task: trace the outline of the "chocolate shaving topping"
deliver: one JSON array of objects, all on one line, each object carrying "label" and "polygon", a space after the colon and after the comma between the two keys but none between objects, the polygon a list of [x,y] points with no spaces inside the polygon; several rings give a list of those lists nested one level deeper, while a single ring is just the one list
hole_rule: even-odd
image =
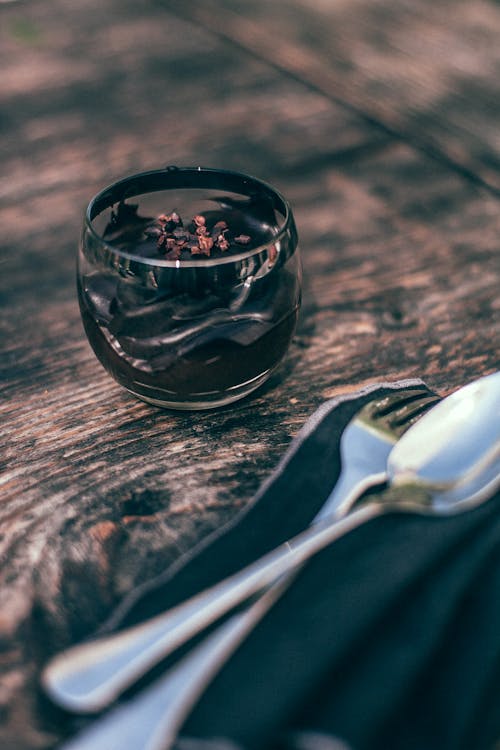
[{"label": "chocolate shaving topping", "polygon": [[[197,214],[185,225],[178,212],[163,213],[154,218],[142,218],[137,214],[138,206],[134,204],[127,204],[122,200],[112,212],[106,232],[115,234],[119,230],[123,236],[135,241],[148,240],[156,241],[157,249],[167,260],[178,260],[186,255],[210,257],[214,252],[227,253],[232,248],[237,252],[242,252],[238,246],[249,246],[253,237],[242,233],[236,235],[231,230],[226,221],[220,219],[216,221],[210,215]],[[274,260],[271,249],[271,263]],[[123,235],[124,230],[128,233]]]},{"label": "chocolate shaving topping", "polygon": [[172,233],[173,237],[178,241],[187,241],[189,238],[190,234],[186,230],[181,227],[177,227]]},{"label": "chocolate shaving topping", "polygon": [[223,231],[228,229],[228,225],[226,224],[228,223],[223,220],[219,220],[221,221],[216,222],[213,228],[213,230],[219,233],[223,232]]},{"label": "chocolate shaving topping", "polygon": [[234,238],[234,241],[239,244],[244,245],[246,245],[250,243],[251,237],[247,235],[242,234],[237,237]]},{"label": "chocolate shaving topping", "polygon": [[211,237],[201,235],[198,240],[198,244],[200,248],[201,252],[209,256],[212,248],[214,244],[214,242]]},{"label": "chocolate shaving topping", "polygon": [[228,241],[223,233],[221,233],[216,239],[215,241],[219,249],[223,252],[227,251],[229,249],[230,245],[229,241]]},{"label": "chocolate shaving topping", "polygon": [[210,257],[214,250],[224,253],[229,251],[232,245],[249,245],[252,239],[249,235],[243,234],[232,236],[226,221],[220,219],[209,229],[206,217],[198,213],[186,226],[177,212],[173,212],[169,214],[161,214],[156,218],[151,226],[146,227],[144,233],[146,237],[156,239],[158,250],[165,253],[165,258],[169,259],[178,260],[181,256],[182,251],[187,251],[193,256],[202,256]]}]

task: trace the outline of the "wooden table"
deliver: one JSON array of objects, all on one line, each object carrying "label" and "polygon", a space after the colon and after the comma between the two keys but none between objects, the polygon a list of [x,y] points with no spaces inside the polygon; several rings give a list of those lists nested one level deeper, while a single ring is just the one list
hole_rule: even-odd
[{"label": "wooden table", "polygon": [[[416,0],[410,3],[387,0],[253,0],[168,0],[140,3],[124,0],[38,3],[30,0],[0,4],[2,135],[0,299],[1,303],[1,428],[0,745],[3,750],[48,748],[59,736],[37,699],[37,675],[47,656],[90,633],[132,587],[164,569],[200,537],[238,513],[280,459],[304,421],[324,399],[374,381],[419,377],[443,394],[498,367],[499,330],[500,86],[500,6],[492,0]],[[303,307],[299,327],[285,364],[266,386],[250,398],[225,409],[196,413],[164,412],[134,399],[110,379],[95,359],[83,333],[75,295],[74,260],[83,209],[93,193],[121,176],[167,164],[217,166],[246,171],[274,183],[291,201],[299,230],[305,268]]]}]

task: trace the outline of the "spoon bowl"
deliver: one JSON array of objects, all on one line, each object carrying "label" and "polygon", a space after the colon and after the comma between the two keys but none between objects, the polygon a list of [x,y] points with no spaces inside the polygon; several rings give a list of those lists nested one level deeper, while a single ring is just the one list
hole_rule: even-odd
[{"label": "spoon bowl", "polygon": [[392,449],[387,462],[387,473],[391,486],[415,485],[431,493],[434,511],[454,513],[465,509],[462,505],[470,507],[492,492],[498,480],[500,457],[500,371],[466,385],[436,405],[402,436]]}]

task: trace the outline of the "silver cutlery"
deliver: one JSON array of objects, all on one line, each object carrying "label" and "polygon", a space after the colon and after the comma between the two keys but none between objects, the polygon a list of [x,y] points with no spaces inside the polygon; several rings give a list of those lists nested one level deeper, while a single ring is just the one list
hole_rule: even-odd
[{"label": "silver cutlery", "polygon": [[[74,712],[92,712],[101,710],[112,702],[118,695],[165,655],[166,644],[163,638],[163,621],[170,623],[171,611],[132,628],[77,646],[56,657],[46,668],[42,677],[44,687],[55,702]],[[387,458],[398,437],[427,409],[438,401],[438,397],[421,387],[408,390],[399,390],[370,402],[355,415],[343,432],[340,445],[341,459],[341,473],[333,490],[312,523],[324,522],[327,517],[334,520],[347,513],[352,503],[369,486],[385,480]],[[181,636],[178,646],[205,626],[204,621],[192,620],[189,632],[185,630],[169,635],[168,651],[175,649],[175,636]]]},{"label": "silver cutlery", "polygon": [[[389,510],[437,515],[449,514],[466,510],[486,499],[500,483],[500,373],[464,387],[433,409],[399,441],[391,451],[387,464],[391,488],[365,506],[373,517]],[[257,606],[263,604],[265,613],[280,593],[289,579],[283,578],[244,613],[235,615],[206,639],[164,676],[155,682],[136,698],[113,710],[65,746],[67,750],[168,750],[187,714],[213,675],[227,658],[227,641],[236,638],[237,644],[230,643],[230,654],[262,615]],[[254,610],[252,623],[241,632],[243,621]]]},{"label": "silver cutlery", "polygon": [[131,699],[113,708],[59,748],[59,750],[170,750],[186,717],[213,678],[248,634],[262,618],[280,595],[284,585],[277,583],[260,596],[255,603],[243,612],[232,616],[190,651],[161,677],[156,680]]}]

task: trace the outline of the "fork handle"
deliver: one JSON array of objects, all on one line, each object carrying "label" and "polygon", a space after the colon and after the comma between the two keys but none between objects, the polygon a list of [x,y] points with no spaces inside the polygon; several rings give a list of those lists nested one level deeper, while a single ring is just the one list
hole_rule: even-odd
[{"label": "fork handle", "polygon": [[272,606],[293,577],[287,576],[272,586],[247,609],[232,616],[208,636],[177,663],[138,695],[113,709],[62,746],[58,750],[170,750],[183,723],[207,686],[250,632]]},{"label": "fork handle", "polygon": [[385,510],[377,503],[371,503],[354,510],[345,517],[336,521],[325,521],[307,529],[241,571],[182,603],[176,607],[145,622],[116,634],[79,645],[57,656],[47,667],[42,677],[45,688],[54,701],[68,710],[79,713],[95,712],[105,707],[157,663],[218,619],[277,581],[281,576],[294,570],[327,545],[367,521],[381,514]]}]

